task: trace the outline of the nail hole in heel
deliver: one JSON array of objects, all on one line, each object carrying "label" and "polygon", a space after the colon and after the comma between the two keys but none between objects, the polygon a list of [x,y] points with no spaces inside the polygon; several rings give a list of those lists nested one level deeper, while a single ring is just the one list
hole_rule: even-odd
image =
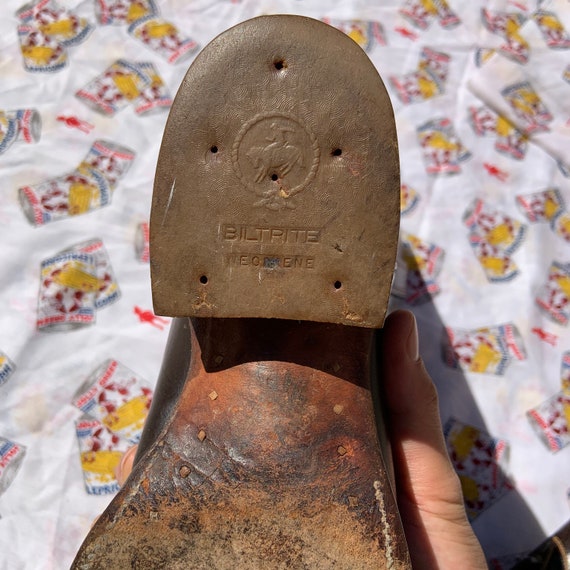
[{"label": "nail hole in heel", "polygon": [[278,59],[274,61],[274,66],[276,70],[280,71],[286,68],[286,65],[284,60],[282,59]]},{"label": "nail hole in heel", "polygon": [[270,178],[271,178],[272,181],[277,181],[278,179],[278,175],[274,173],[275,174],[272,174]]},{"label": "nail hole in heel", "polygon": [[334,288],[337,290],[341,289],[342,285],[342,282],[337,280],[337,281],[334,282]]},{"label": "nail hole in heel", "polygon": [[204,285],[208,283],[208,279],[206,275],[201,275],[199,279],[200,283],[204,284]]},{"label": "nail hole in heel", "polygon": [[211,145],[210,152],[214,154],[218,152],[218,147],[215,145],[213,145],[212,147]]},{"label": "nail hole in heel", "polygon": [[339,148],[335,148],[332,152],[331,154],[334,156],[341,156],[342,154],[342,149]]}]

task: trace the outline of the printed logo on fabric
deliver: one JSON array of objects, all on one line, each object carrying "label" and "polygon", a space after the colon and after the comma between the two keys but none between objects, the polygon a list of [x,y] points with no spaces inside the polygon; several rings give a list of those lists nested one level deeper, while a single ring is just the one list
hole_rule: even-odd
[{"label": "printed logo on fabric", "polygon": [[232,160],[235,172],[244,185],[261,199],[253,205],[266,207],[271,210],[294,209],[297,205],[292,198],[305,189],[313,179],[318,169],[320,158],[320,150],[314,135],[294,118],[282,113],[261,113],[244,124],[237,136],[232,149]]},{"label": "printed logo on fabric", "polygon": [[383,46],[387,44],[384,30],[381,24],[375,21],[349,20],[330,19],[325,17],[321,20],[330,25],[335,27],[347,35],[361,47],[365,51],[370,53],[376,44]]},{"label": "printed logo on fabric", "polygon": [[76,421],[76,433],[79,444],[80,458],[86,491],[90,494],[98,495],[111,494],[117,492],[119,488],[115,473],[123,454],[128,449],[128,442],[110,431],[100,421],[84,416]]},{"label": "printed logo on fabric", "polygon": [[14,141],[16,137],[17,133],[17,126],[13,118],[9,117],[6,113],[0,111],[0,154],[4,152]]}]

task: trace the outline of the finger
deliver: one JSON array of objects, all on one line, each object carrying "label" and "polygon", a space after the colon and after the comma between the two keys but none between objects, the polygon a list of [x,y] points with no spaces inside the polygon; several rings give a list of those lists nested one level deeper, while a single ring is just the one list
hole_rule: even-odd
[{"label": "finger", "polygon": [[[132,470],[135,457],[138,445],[132,446],[123,454],[119,463],[115,469],[115,477],[120,487],[122,487],[130,474]],[[92,529],[100,518],[100,514],[92,521],[90,529]]]},{"label": "finger", "polygon": [[91,529],[93,528],[99,519],[100,517],[100,515],[99,515],[95,517],[91,523],[90,528]]},{"label": "finger", "polygon": [[434,508],[434,502],[458,506],[463,514],[463,500],[459,482],[448,456],[443,435],[439,412],[437,391],[419,356],[417,326],[413,313],[399,309],[388,316],[384,329],[383,338],[383,364],[385,394],[389,417],[389,429],[397,471],[399,468],[401,490],[420,506],[430,503],[430,508]]},{"label": "finger", "polygon": [[119,484],[122,487],[130,474],[132,470],[135,457],[137,449],[137,445],[131,447],[124,453],[118,466],[116,470],[116,477]]},{"label": "finger", "polygon": [[482,550],[467,520],[460,483],[448,457],[440,421],[437,392],[419,357],[417,327],[413,314],[407,311],[396,311],[387,318],[382,339],[384,384],[388,418],[388,428],[393,451],[398,504],[414,568],[447,570],[461,567],[467,570],[487,568]]}]

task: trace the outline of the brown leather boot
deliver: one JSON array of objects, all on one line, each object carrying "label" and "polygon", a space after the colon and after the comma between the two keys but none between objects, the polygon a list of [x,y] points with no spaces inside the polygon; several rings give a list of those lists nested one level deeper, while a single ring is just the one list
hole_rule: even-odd
[{"label": "brown leather boot", "polygon": [[378,382],[373,358],[374,330],[383,325],[396,256],[399,218],[399,164],[393,112],[384,85],[363,51],[349,37],[318,21],[294,16],[267,16],[240,24],[215,39],[197,58],[183,82],[169,116],[158,163],[151,221],[151,265],[155,311],[175,318],[156,395],[130,478],[90,532],[73,565],[75,569],[177,568],[214,569],[411,569],[394,495],[389,453],[371,392]]}]

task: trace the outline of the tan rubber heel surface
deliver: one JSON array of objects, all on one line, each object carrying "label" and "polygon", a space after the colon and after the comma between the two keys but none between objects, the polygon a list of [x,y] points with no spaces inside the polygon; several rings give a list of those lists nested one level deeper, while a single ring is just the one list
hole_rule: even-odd
[{"label": "tan rubber heel surface", "polygon": [[393,113],[384,85],[366,54],[348,37],[322,22],[295,16],[258,17],[229,30],[209,44],[193,63],[175,99],[164,135],[157,170],[151,220],[151,268],[155,312],[171,316],[262,317],[311,320],[380,328],[384,319],[396,255],[399,218],[399,162]]}]

